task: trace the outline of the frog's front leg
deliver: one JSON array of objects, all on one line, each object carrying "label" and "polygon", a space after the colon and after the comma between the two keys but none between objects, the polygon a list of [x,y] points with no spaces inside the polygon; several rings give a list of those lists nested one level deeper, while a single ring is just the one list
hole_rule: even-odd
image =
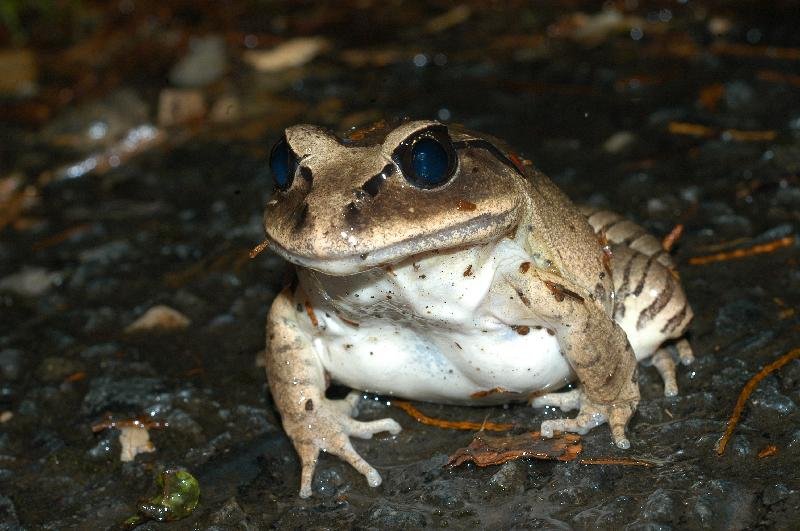
[{"label": "frog's front leg", "polygon": [[[580,381],[580,388],[563,398],[558,405],[579,408],[579,414],[573,419],[548,420],[542,423],[541,433],[551,437],[554,431],[585,432],[608,421],[615,444],[622,449],[631,446],[625,435],[625,429],[638,404],[639,398],[635,356],[624,332],[587,291],[552,273],[523,265],[509,272],[504,276],[515,291],[520,303],[526,310],[532,325],[537,320],[545,322],[555,331],[564,354]],[[552,404],[552,396],[535,398],[534,405]]]},{"label": "frog's front leg", "polygon": [[324,371],[312,346],[310,334],[304,330],[298,321],[300,314],[296,310],[290,289],[285,289],[276,298],[271,307],[267,321],[266,369],[270,390],[281,416],[284,429],[291,440],[300,458],[302,467],[300,497],[310,497],[313,475],[320,451],[329,452],[340,457],[365,476],[370,486],[379,486],[382,480],[379,473],[362,458],[352,446],[349,437],[370,438],[373,434],[384,431],[396,434],[402,429],[393,419],[383,419],[371,422],[362,422],[352,419],[357,410],[358,395],[352,392],[345,400],[331,400],[324,397],[326,388]]}]

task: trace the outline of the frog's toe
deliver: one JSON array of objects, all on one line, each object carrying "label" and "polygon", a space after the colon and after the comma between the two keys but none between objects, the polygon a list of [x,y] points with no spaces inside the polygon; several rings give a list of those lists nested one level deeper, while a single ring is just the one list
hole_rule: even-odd
[{"label": "frog's toe", "polygon": [[691,345],[686,339],[682,339],[677,341],[675,345],[678,352],[679,358],[683,365],[688,365],[694,362],[695,359]]},{"label": "frog's toe", "polygon": [[602,424],[606,421],[606,417],[602,413],[596,412],[590,413],[581,413],[576,417],[572,419],[561,419],[547,420],[542,422],[540,432],[545,437],[552,437],[556,431],[577,433],[583,435],[587,433],[592,429]]},{"label": "frog's toe", "polygon": [[295,445],[301,461],[301,484],[299,494],[300,498],[309,498],[312,494],[312,482],[315,469],[318,460],[319,450],[318,446],[310,443],[301,443]]},{"label": "frog's toe", "polygon": [[365,477],[370,487],[377,487],[383,482],[379,472],[362,458],[353,447],[348,438],[344,439],[341,443],[330,447],[327,451],[339,457],[348,463]]},{"label": "frog's toe", "polygon": [[327,400],[332,409],[347,417],[357,416],[358,410],[359,403],[363,394],[356,391],[350,391],[344,399],[331,400]]},{"label": "frog's toe", "polygon": [[669,397],[678,395],[678,389],[676,377],[676,365],[671,352],[664,348],[660,348],[653,356],[651,360],[653,365],[661,377],[664,383],[664,395]]},{"label": "frog's toe", "polygon": [[394,420],[389,418],[366,422],[349,419],[344,427],[348,435],[366,439],[371,438],[374,434],[386,431],[394,435],[398,434],[402,429],[400,425]]},{"label": "frog's toe", "polygon": [[581,399],[582,395],[580,389],[574,389],[570,391],[555,393],[549,393],[541,396],[535,397],[530,400],[531,407],[542,407],[551,406],[558,407],[563,411],[568,411],[580,408]]},{"label": "frog's toe", "polygon": [[355,390],[351,390],[344,399],[343,402],[349,404],[351,412],[353,415],[357,414],[359,404],[363,396],[363,393]]}]

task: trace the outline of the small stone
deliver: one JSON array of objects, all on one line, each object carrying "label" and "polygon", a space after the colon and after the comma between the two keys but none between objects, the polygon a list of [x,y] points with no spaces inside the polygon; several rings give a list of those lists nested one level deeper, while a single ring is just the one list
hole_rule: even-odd
[{"label": "small stone", "polygon": [[607,153],[616,154],[623,152],[632,146],[636,139],[635,135],[629,131],[619,131],[608,138],[603,144],[603,150],[607,152]]},{"label": "small stone", "polygon": [[151,308],[144,314],[125,329],[125,333],[154,330],[178,330],[187,328],[191,322],[186,316],[176,310],[164,305],[158,305]]},{"label": "small stone", "polygon": [[498,471],[489,479],[489,484],[503,490],[508,490],[513,488],[516,486],[522,488],[522,473],[516,461],[508,461],[502,465]]},{"label": "small stone", "polygon": [[328,41],[321,37],[303,37],[289,40],[269,50],[252,50],[244,53],[243,60],[259,72],[270,73],[304,65],[328,47]]},{"label": "small stone", "polygon": [[59,273],[55,273],[39,267],[31,267],[25,266],[19,272],[9,275],[0,279],[0,291],[8,291],[24,297],[36,297],[48,291],[52,285],[56,283],[61,277]]},{"label": "small stone", "polygon": [[210,515],[210,522],[216,525],[223,526],[223,529],[234,529],[246,531],[255,530],[258,528],[249,522],[246,514],[235,498],[231,498],[224,503],[222,507]]},{"label": "small stone", "polygon": [[199,38],[192,38],[189,43],[189,53],[173,66],[169,74],[169,81],[176,86],[187,88],[200,88],[212,83],[221,77],[225,71],[227,63],[225,44],[223,38],[217,35],[212,35]]},{"label": "small stone", "polygon": [[642,514],[643,519],[657,522],[670,523],[674,517],[674,503],[672,498],[668,492],[663,489],[658,489],[649,495],[643,505]]},{"label": "small stone", "polygon": [[345,483],[343,476],[340,470],[341,466],[331,466],[318,471],[315,475],[313,482],[313,491],[321,496],[329,497],[334,496]]},{"label": "small stone", "polygon": [[117,439],[110,434],[111,430],[106,430],[103,435],[94,446],[87,450],[86,455],[93,460],[105,460],[111,457],[111,455],[119,451],[119,446],[114,439]]}]

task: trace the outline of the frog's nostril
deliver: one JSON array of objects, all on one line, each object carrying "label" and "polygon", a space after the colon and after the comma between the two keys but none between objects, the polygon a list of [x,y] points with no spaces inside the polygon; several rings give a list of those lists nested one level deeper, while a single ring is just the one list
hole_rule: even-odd
[{"label": "frog's nostril", "polygon": [[304,201],[294,212],[294,230],[301,230],[304,226],[306,224],[309,206],[307,202]]},{"label": "frog's nostril", "polygon": [[308,182],[310,187],[313,183],[313,172],[308,166],[302,165],[299,167],[301,177]]},{"label": "frog's nostril", "polygon": [[367,193],[372,197],[374,197],[379,193],[380,189],[388,177],[394,173],[396,167],[392,164],[387,164],[381,171],[381,172],[375,175],[362,184],[362,190]]}]

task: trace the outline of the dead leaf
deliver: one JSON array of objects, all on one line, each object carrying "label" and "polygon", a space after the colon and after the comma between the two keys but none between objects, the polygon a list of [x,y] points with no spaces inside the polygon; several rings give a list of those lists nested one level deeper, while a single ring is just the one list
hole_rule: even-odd
[{"label": "dead leaf", "polygon": [[529,432],[512,436],[493,436],[480,431],[467,447],[456,450],[450,457],[447,466],[453,467],[458,466],[466,461],[470,461],[481,467],[500,464],[524,457],[548,460],[570,461],[575,459],[581,452],[580,436],[569,433],[560,433],[551,438],[545,438],[538,432]]}]

